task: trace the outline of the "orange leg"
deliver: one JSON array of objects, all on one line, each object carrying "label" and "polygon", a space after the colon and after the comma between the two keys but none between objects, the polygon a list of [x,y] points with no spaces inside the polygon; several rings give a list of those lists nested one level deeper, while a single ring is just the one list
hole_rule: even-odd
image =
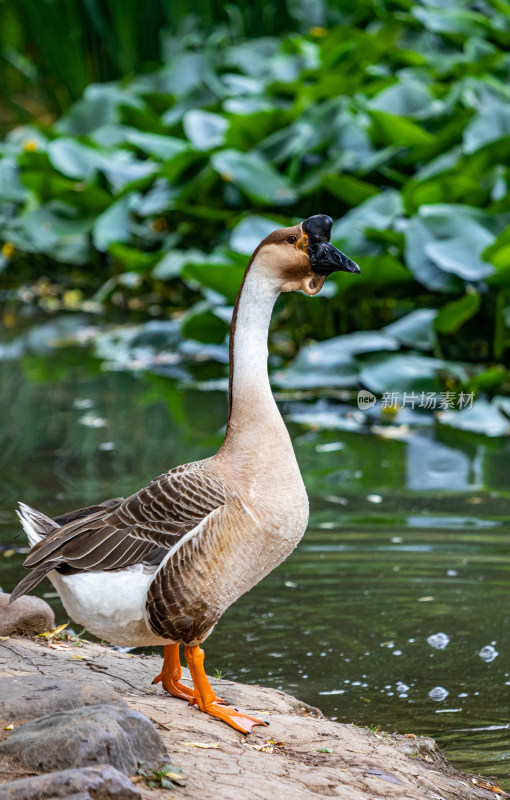
[{"label": "orange leg", "polygon": [[164,659],[161,673],[153,680],[153,685],[162,681],[163,688],[173,696],[186,700],[191,704],[195,704],[196,700],[193,690],[180,682],[181,674],[181,667],[179,655],[179,644],[172,644],[164,646]]},{"label": "orange leg", "polygon": [[[197,702],[194,690],[180,682],[181,676],[181,667],[178,644],[174,644],[164,646],[164,659],[161,673],[151,682],[155,684],[162,681],[163,688],[171,695],[187,701],[192,705]],[[219,697],[215,696],[215,702],[228,705],[227,701]]]},{"label": "orange leg", "polygon": [[257,725],[267,725],[268,723],[260,719],[243,714],[233,707],[222,707],[219,702],[206,676],[204,669],[204,651],[198,646],[186,646],[185,651],[185,656],[193,681],[196,701],[200,710],[225,722],[237,730],[245,734],[250,733],[252,728]]}]

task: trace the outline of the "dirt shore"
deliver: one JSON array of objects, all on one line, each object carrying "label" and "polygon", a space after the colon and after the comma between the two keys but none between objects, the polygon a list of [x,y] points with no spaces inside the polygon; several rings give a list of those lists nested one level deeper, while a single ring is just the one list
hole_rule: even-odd
[{"label": "dirt shore", "polygon": [[[247,737],[165,693],[160,687],[151,685],[152,678],[160,671],[161,660],[155,656],[130,656],[97,644],[70,639],[66,641],[10,637],[0,642],[0,677],[35,675],[105,684],[121,694],[130,707],[146,715],[162,735],[174,766],[181,767],[186,786],[174,790],[173,798],[209,800],[313,800],[330,797],[351,800],[466,800],[509,796],[483,779],[456,771],[447,761],[431,739],[409,735],[386,734],[328,720],[317,710],[280,691],[213,679],[214,690],[241,709],[269,720],[269,728],[257,728]],[[31,774],[4,759],[0,764],[0,784]],[[139,781],[137,787],[144,798],[171,797],[168,791],[148,789]],[[5,721],[1,726],[1,739],[9,735]],[[184,681],[188,682],[189,674],[183,669]]]}]

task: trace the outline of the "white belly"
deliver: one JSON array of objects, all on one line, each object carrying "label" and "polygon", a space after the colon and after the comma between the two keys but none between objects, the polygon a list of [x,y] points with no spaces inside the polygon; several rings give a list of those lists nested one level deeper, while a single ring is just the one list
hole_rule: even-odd
[{"label": "white belly", "polygon": [[171,642],[153,634],[147,624],[145,606],[148,587],[154,576],[154,570],[148,570],[141,565],[136,565],[127,569],[116,571],[108,571],[86,572],[65,576],[54,570],[48,575],[59,595],[65,608],[71,619],[99,638],[119,646],[133,647],[169,644]]}]

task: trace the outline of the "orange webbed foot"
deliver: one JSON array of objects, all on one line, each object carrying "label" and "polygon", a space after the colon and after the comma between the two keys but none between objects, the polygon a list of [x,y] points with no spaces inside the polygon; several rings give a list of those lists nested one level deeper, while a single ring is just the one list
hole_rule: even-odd
[{"label": "orange webbed foot", "polygon": [[247,734],[251,733],[253,727],[258,726],[268,726],[268,722],[252,716],[243,713],[232,707],[223,707],[217,704],[214,700],[213,702],[206,704],[202,711],[225,722],[232,727],[242,733]]},{"label": "orange webbed foot", "polygon": [[204,653],[199,646],[186,646],[185,655],[193,681],[196,700],[198,707],[201,711],[225,722],[235,729],[245,734],[249,734],[254,726],[261,725],[265,726],[269,723],[260,719],[244,714],[233,707],[222,707],[211,686],[204,671]]}]

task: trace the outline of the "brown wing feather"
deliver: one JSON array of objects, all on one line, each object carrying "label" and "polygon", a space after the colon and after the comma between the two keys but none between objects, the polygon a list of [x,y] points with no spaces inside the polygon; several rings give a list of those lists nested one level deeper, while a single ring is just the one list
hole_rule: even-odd
[{"label": "brown wing feather", "polygon": [[198,462],[172,470],[158,477],[137,493],[109,507],[90,507],[96,509],[86,517],[79,513],[65,515],[70,521],[51,532],[33,547],[26,559],[25,566],[32,569],[50,561],[54,568],[63,565],[82,570],[101,570],[116,569],[141,562],[158,563],[165,552],[212,511],[225,503],[225,487],[221,480]]}]

